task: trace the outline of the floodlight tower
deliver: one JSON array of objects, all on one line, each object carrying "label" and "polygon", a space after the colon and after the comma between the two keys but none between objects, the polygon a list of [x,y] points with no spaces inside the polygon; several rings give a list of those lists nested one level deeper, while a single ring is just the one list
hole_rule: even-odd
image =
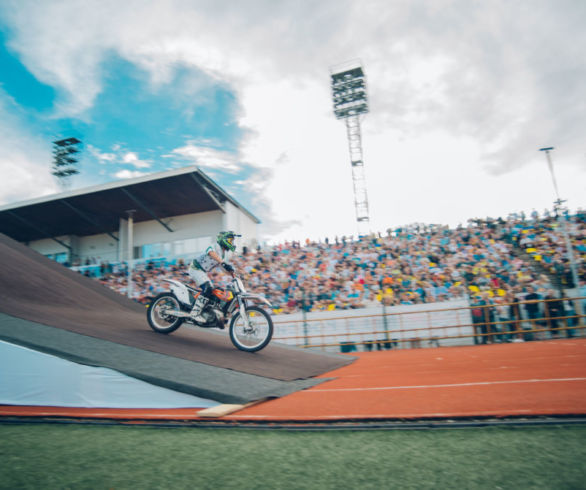
[{"label": "floodlight tower", "polygon": [[76,154],[80,151],[78,146],[81,145],[81,141],[74,137],[53,141],[53,153],[54,157],[53,162],[52,173],[58,180],[59,185],[64,189],[68,188],[70,184],[70,178],[80,172],[76,167],[78,160]]},{"label": "floodlight tower", "polygon": [[345,119],[349,148],[352,172],[356,217],[358,225],[358,232],[360,236],[366,235],[370,232],[368,200],[363,158],[360,119],[361,115],[368,113],[368,109],[365,74],[359,61],[354,61],[331,69],[331,82],[334,113],[337,119]]}]

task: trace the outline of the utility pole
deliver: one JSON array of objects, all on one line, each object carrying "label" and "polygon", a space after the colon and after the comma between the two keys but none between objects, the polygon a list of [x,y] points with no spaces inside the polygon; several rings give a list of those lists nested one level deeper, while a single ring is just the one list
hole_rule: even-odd
[{"label": "utility pole", "polygon": [[560,198],[560,197],[550,152],[556,148],[553,147],[549,147],[538,150],[545,152],[548,165],[552,178],[552,180],[556,196],[555,209],[558,210],[558,217],[566,245],[567,251],[567,256],[570,263],[570,267],[575,288],[579,289],[580,287],[578,274],[573,251],[567,228],[566,220],[562,205],[565,201]]}]

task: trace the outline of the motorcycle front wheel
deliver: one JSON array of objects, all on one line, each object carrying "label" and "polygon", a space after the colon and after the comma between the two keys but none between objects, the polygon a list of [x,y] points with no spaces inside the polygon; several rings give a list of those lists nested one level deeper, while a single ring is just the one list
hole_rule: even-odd
[{"label": "motorcycle front wheel", "polygon": [[235,313],[230,322],[229,331],[231,340],[235,347],[241,350],[249,352],[256,352],[267,346],[271,339],[273,334],[273,323],[269,314],[261,308],[256,306],[251,306],[246,308],[249,326],[246,326],[239,312]]},{"label": "motorcycle front wheel", "polygon": [[168,311],[180,311],[180,304],[176,297],[171,293],[161,293],[153,299],[147,310],[147,317],[150,327],[156,332],[164,334],[168,334],[178,329],[184,321],[182,318],[171,315]]}]

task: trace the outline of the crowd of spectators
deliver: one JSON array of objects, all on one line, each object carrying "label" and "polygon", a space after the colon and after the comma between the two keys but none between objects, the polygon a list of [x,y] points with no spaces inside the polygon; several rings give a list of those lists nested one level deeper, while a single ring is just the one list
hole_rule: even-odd
[{"label": "crowd of spectators", "polygon": [[[274,246],[246,250],[232,261],[250,289],[265,296],[274,307],[274,313],[344,309],[438,302],[465,297],[470,298],[472,303],[482,300],[496,306],[524,298],[533,289],[543,298],[554,290],[549,273],[563,272],[568,281],[569,264],[560,226],[555,214],[546,212],[541,217],[535,211],[531,216],[511,215],[506,218],[470,220],[467,225],[451,229],[447,226],[415,224],[394,229],[357,240],[352,237],[339,237],[321,242],[287,242]],[[133,298],[146,304],[165,287],[162,278],[173,278],[188,282],[185,262],[156,259],[137,266],[133,274]],[[567,217],[569,236],[575,251],[581,281],[585,280],[584,212]],[[127,294],[127,276],[124,264],[114,266],[103,263],[100,267],[99,281],[122,294]],[[216,284],[224,284],[228,277],[217,271],[212,278]],[[549,269],[539,269],[535,264],[545,264]]]},{"label": "crowd of spectators", "polygon": [[565,212],[561,221],[557,209],[552,214],[546,209],[541,217],[535,210],[532,214],[532,219],[525,221],[522,227],[515,227],[513,236],[517,245],[532,257],[538,268],[542,268],[548,273],[559,279],[563,288],[571,288],[576,286],[571,267],[567,244],[569,243],[571,248],[570,253],[574,256],[575,272],[578,278],[582,280],[586,277],[586,230],[586,215],[583,211],[579,211],[572,216]]}]

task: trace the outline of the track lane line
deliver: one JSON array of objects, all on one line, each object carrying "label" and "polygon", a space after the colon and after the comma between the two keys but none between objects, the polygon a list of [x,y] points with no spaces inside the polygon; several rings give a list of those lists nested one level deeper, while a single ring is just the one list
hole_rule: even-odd
[{"label": "track lane line", "polygon": [[512,380],[502,381],[473,382],[467,383],[450,384],[428,385],[397,386],[385,387],[353,388],[312,389],[304,390],[297,393],[308,394],[322,392],[340,392],[363,391],[374,391],[393,390],[416,389],[443,388],[475,386],[485,386],[505,384],[541,383],[546,382],[563,382],[586,381],[586,378],[581,377],[579,378],[563,378],[541,379]]}]

